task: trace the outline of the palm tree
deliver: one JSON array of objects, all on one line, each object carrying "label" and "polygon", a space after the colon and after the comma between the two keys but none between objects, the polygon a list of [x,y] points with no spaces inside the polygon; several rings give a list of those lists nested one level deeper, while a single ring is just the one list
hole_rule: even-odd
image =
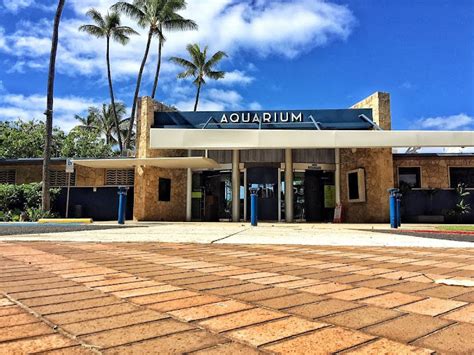
[{"label": "palm tree", "polygon": [[144,68],[148,58],[152,37],[158,33],[159,15],[162,10],[166,0],[135,0],[131,3],[121,1],[110,7],[115,11],[119,11],[134,19],[141,28],[148,28],[148,33],[146,46],[145,50],[138,74],[131,112],[131,118],[129,122],[128,132],[125,141],[125,148],[129,148],[136,111],[140,89]]},{"label": "palm tree", "polygon": [[[108,80],[109,90],[111,101],[114,121],[116,129],[119,130],[119,121],[116,110],[115,100],[112,80],[110,60],[110,40],[112,39],[121,44],[126,45],[130,39],[129,35],[138,34],[135,30],[127,26],[122,26],[120,16],[118,12],[107,13],[104,18],[96,9],[91,9],[85,14],[88,16],[95,22],[95,24],[79,26],[79,30],[87,33],[98,38],[106,38],[106,57]],[[118,144],[121,156],[123,153],[123,146],[121,136],[118,134]]]},{"label": "palm tree", "polygon": [[158,38],[158,57],[151,97],[154,99],[156,94],[160,72],[162,59],[162,49],[165,41],[164,30],[174,31],[197,30],[198,26],[195,22],[189,19],[185,19],[180,15],[177,12],[185,9],[187,4],[185,0],[167,0],[159,14],[158,27],[156,35]]},{"label": "palm tree", "polygon": [[[124,118],[126,112],[126,108],[124,104],[119,102],[115,106],[115,112],[112,105],[102,104],[102,107],[89,107],[89,116],[93,116],[96,121],[96,128],[104,135],[106,140],[106,144],[110,144],[114,145],[118,143],[123,135],[123,131],[124,125],[128,122],[128,118]],[[119,122],[118,129],[115,123],[115,114]]]},{"label": "palm tree", "polygon": [[59,26],[63,10],[65,4],[65,0],[59,0],[54,19],[52,41],[50,55],[47,90],[47,105],[45,113],[46,118],[45,127],[45,137],[44,154],[42,174],[43,183],[42,188],[42,211],[50,211],[49,169],[51,154],[52,131],[53,125],[54,90],[55,72],[56,59],[59,35]]},{"label": "palm tree", "polygon": [[96,112],[94,107],[90,107],[89,106],[87,115],[84,117],[77,115],[75,115],[75,119],[80,122],[75,128],[79,129],[88,130],[93,130],[98,129],[98,125]]},{"label": "palm tree", "polygon": [[198,44],[188,44],[186,48],[191,57],[191,61],[177,57],[171,57],[170,60],[174,63],[183,67],[186,70],[178,75],[178,78],[185,78],[192,77],[196,80],[192,81],[197,87],[197,91],[194,108],[194,111],[197,111],[201,88],[202,84],[206,84],[205,77],[216,80],[222,79],[225,75],[225,71],[217,71],[213,69],[224,57],[228,57],[226,53],[222,51],[218,51],[207,61],[207,51],[208,47],[206,46],[202,52]]}]

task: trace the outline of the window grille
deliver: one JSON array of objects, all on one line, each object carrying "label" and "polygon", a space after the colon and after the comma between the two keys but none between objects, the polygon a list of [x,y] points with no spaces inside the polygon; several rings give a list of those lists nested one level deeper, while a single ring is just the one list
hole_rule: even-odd
[{"label": "window grille", "polygon": [[0,173],[0,184],[15,184],[16,178],[16,171],[14,170],[1,170]]},{"label": "window grille", "polygon": [[106,170],[106,180],[105,185],[110,186],[133,186],[134,184],[134,175],[135,171],[132,169],[117,169],[113,170]]},{"label": "window grille", "polygon": [[[57,170],[53,170],[51,171],[50,172],[50,186],[53,187],[66,187],[68,184],[68,174],[64,171]],[[76,182],[76,176],[75,172],[71,174],[71,180],[70,184],[71,186],[75,186]]]}]

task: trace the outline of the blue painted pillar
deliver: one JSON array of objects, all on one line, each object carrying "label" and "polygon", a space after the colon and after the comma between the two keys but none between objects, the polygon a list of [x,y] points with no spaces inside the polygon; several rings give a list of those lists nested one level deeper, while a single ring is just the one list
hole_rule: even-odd
[{"label": "blue painted pillar", "polygon": [[125,224],[126,204],[127,192],[128,188],[124,187],[119,187],[118,190],[119,199],[118,212],[118,224]]},{"label": "blue painted pillar", "polygon": [[258,222],[257,209],[258,199],[257,199],[258,197],[256,193],[252,193],[251,196],[251,225],[253,226],[257,226]]},{"label": "blue painted pillar", "polygon": [[402,194],[398,193],[396,194],[396,198],[397,216],[397,227],[401,227],[401,204]]},{"label": "blue painted pillar", "polygon": [[395,229],[398,228],[398,223],[397,202],[397,195],[399,190],[394,188],[388,190],[389,194],[390,218],[390,222],[391,228]]}]

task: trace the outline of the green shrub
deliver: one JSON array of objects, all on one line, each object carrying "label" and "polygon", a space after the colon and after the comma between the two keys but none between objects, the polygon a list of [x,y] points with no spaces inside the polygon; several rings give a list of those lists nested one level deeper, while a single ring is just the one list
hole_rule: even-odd
[{"label": "green shrub", "polygon": [[[42,183],[32,183],[30,184],[16,185],[0,184],[0,220],[7,221],[18,221],[21,212],[27,212],[30,210],[40,209],[42,193]],[[61,189],[50,189],[52,202],[56,199]]]},{"label": "green shrub", "polygon": [[53,213],[48,211],[44,211],[40,208],[28,208],[26,212],[28,217],[28,221],[35,222],[43,218],[53,218],[57,217],[57,215]]}]

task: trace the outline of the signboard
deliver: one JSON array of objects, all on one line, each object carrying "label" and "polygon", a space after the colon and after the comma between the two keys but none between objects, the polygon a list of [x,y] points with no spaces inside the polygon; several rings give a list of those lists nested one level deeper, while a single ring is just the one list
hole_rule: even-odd
[{"label": "signboard", "polygon": [[373,118],[371,109],[325,109],[323,110],[271,110],[249,111],[201,111],[193,112],[187,111],[155,112],[153,128],[218,129],[234,129],[238,128],[247,129],[324,129],[371,129],[372,125],[363,116],[370,120]]},{"label": "signboard", "polygon": [[66,161],[66,173],[74,173],[74,161],[72,159],[68,158]]},{"label": "signboard", "polygon": [[324,188],[324,208],[335,208],[336,205],[335,200],[335,186],[333,185],[325,185]]},{"label": "signboard", "polygon": [[342,205],[340,204],[338,204],[335,209],[334,214],[334,223],[342,223]]}]

